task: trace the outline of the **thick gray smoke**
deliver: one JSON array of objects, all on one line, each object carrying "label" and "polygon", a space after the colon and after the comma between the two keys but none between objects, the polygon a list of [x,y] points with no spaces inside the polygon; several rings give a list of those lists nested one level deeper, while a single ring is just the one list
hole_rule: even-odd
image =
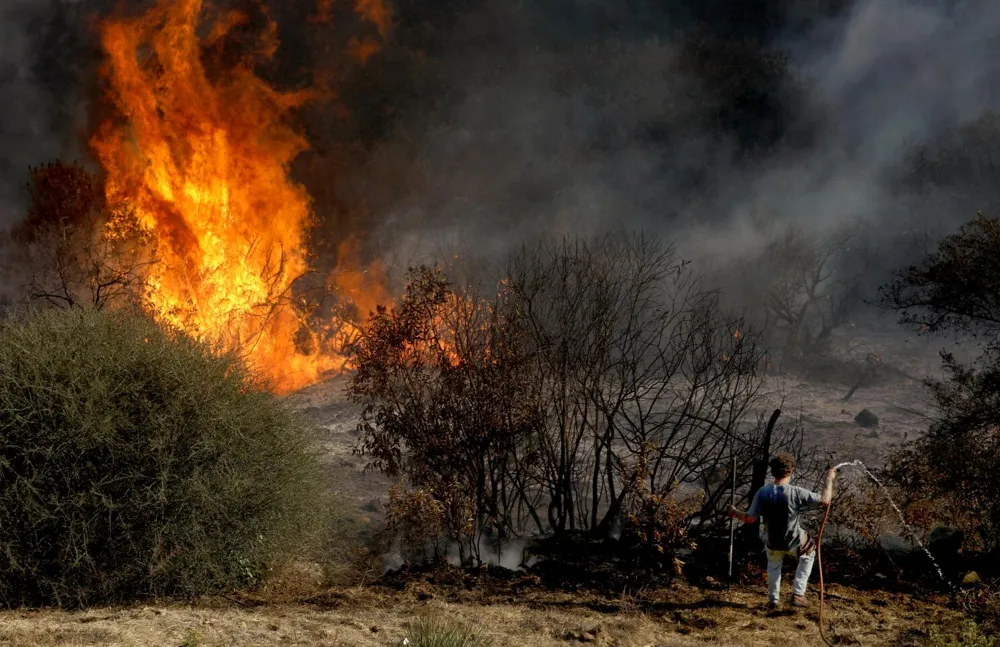
[{"label": "thick gray smoke", "polygon": [[[406,64],[380,66],[378,56],[345,95],[355,120],[377,115],[382,124],[360,146],[344,153],[338,169],[320,159],[302,179],[316,198],[319,219],[342,223],[337,207],[362,220],[372,253],[390,256],[400,266],[447,246],[497,254],[540,233],[572,234],[640,228],[678,240],[686,257],[728,259],[753,253],[768,230],[789,222],[822,231],[859,218],[874,223],[873,234],[889,238],[917,222],[939,223],[943,230],[973,216],[981,198],[973,192],[957,203],[948,188],[928,197],[900,187],[908,152],[997,106],[999,4],[982,0],[881,0],[772,2],[786,8],[783,24],[770,27],[714,18],[703,7],[732,4],[603,0],[522,2],[465,0],[431,3],[399,1],[396,27],[383,58]],[[82,154],[88,75],[93,75],[92,38],[72,1],[4,0],[0,14],[0,225],[21,216],[27,165]],[[307,39],[293,34],[311,29],[291,5],[282,5],[286,48],[298,49],[286,70],[309,60]],[[741,74],[719,75],[704,52],[729,48],[729,64],[743,60],[755,85],[741,86]],[[316,148],[335,147],[352,138],[329,113],[312,114],[312,132],[339,132]],[[778,58],[748,57],[740,42],[746,35],[759,50],[786,51],[791,58],[785,74]],[[715,23],[700,32],[695,19]]]},{"label": "thick gray smoke", "polygon": [[761,218],[773,229],[789,222],[823,231],[860,218],[874,224],[873,235],[889,238],[920,221],[947,231],[976,214],[967,205],[915,195],[899,187],[910,150],[998,107],[1000,4],[979,1],[859,0],[844,14],[817,22],[802,32],[781,34],[772,44],[788,51],[801,91],[799,109],[788,129],[812,127],[811,142],[754,159],[738,158],[734,138],[698,128],[702,112],[714,110],[712,90],[680,64],[686,51],[665,18],[652,30],[638,28],[648,16],[636,16],[626,24],[637,28],[608,35],[582,21],[577,37],[566,37],[567,26],[556,18],[546,26],[542,12],[509,3],[489,3],[462,17],[436,71],[461,89],[461,99],[440,114],[420,115],[425,121],[383,146],[391,150],[407,140],[420,187],[388,209],[385,224],[402,246],[434,248],[428,241],[452,241],[462,247],[502,249],[541,232],[584,233],[623,228],[644,228],[678,240],[687,256],[731,258],[758,250],[762,235]]},{"label": "thick gray smoke", "polygon": [[859,3],[847,17],[789,45],[804,74],[817,80],[817,90],[836,114],[840,135],[857,148],[860,156],[876,165],[893,164],[901,146],[934,136],[942,130],[976,118],[985,110],[997,107],[1000,98],[997,32],[1000,27],[1000,5],[988,2],[946,2],[923,0],[869,0]]},{"label": "thick gray smoke", "polygon": [[951,10],[945,9],[950,3],[908,0],[867,0],[859,3],[847,17],[788,44],[801,73],[815,82],[815,92],[834,120],[823,142],[802,161],[811,181],[779,187],[765,183],[761,190],[766,194],[789,193],[792,210],[803,210],[810,201],[821,217],[840,214],[878,216],[893,206],[877,196],[896,187],[886,184],[897,172],[908,149],[928,141],[1000,106],[1000,69],[997,31],[1000,27],[1000,6],[986,2],[960,2]]}]

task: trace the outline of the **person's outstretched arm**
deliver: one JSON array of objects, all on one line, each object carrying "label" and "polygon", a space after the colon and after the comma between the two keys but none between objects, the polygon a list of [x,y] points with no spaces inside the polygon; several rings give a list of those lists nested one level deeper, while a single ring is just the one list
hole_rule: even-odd
[{"label": "person's outstretched arm", "polygon": [[752,524],[756,522],[757,518],[752,516],[747,512],[743,512],[738,510],[734,507],[730,505],[729,508],[728,516],[738,519],[742,522],[746,524]]},{"label": "person's outstretched arm", "polygon": [[731,505],[728,506],[727,513],[730,518],[737,518],[742,522],[748,524],[754,524],[759,516],[759,502],[758,504],[759,490],[755,495],[752,502],[750,510],[747,512],[740,511]]}]

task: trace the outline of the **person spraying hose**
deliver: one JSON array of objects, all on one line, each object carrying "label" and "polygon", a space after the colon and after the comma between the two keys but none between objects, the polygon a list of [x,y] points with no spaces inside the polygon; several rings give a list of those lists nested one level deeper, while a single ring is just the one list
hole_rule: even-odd
[{"label": "person spraying hose", "polygon": [[780,609],[780,589],[782,564],[785,554],[798,558],[793,588],[792,606],[803,608],[808,607],[809,603],[805,596],[808,582],[816,555],[816,541],[801,527],[800,514],[805,509],[822,506],[829,507],[833,497],[833,485],[837,472],[835,467],[827,471],[823,490],[820,494],[789,484],[795,468],[794,456],[782,454],[771,459],[769,465],[774,480],[759,489],[755,494],[749,511],[743,513],[730,504],[727,515],[749,525],[762,519],[761,537],[765,544],[767,558],[768,604],[769,609]]}]

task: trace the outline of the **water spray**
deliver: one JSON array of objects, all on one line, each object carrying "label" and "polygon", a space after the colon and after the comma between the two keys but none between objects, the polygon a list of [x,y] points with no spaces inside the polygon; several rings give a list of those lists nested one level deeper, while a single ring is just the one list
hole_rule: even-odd
[{"label": "water spray", "polygon": [[[908,531],[916,543],[931,561],[942,581],[954,590],[954,587],[944,574],[942,569],[929,550],[920,539],[914,530],[906,521],[902,512],[890,496],[886,487],[861,460],[855,460],[840,463],[832,468],[838,471],[844,467],[851,466],[860,468],[885,494],[890,504],[897,514],[903,527]],[[833,505],[828,505],[819,528],[816,545],[820,584],[819,632],[824,643],[830,647],[834,646],[825,635],[823,617],[825,598],[825,591],[821,551],[823,532]]]}]

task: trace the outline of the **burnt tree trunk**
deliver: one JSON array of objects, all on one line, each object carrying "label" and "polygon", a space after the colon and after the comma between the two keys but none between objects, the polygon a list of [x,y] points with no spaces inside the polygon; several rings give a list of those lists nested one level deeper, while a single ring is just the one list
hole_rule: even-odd
[{"label": "burnt tree trunk", "polygon": [[[781,413],[781,409],[774,409],[766,428],[763,441],[757,452],[757,457],[754,462],[750,489],[747,495],[746,508],[748,509],[752,503],[754,495],[766,483],[768,463],[770,456],[770,444],[774,428]],[[738,530],[738,549],[733,549],[740,560],[746,559],[750,552],[758,552],[761,548],[761,543],[759,537],[759,520],[753,524],[745,524]]]},{"label": "burnt tree trunk", "polygon": [[757,458],[754,463],[750,490],[747,496],[747,508],[751,503],[754,495],[766,482],[768,463],[770,456],[770,445],[774,427],[781,413],[781,409],[775,409],[770,418],[765,431],[763,442],[758,452]]}]

